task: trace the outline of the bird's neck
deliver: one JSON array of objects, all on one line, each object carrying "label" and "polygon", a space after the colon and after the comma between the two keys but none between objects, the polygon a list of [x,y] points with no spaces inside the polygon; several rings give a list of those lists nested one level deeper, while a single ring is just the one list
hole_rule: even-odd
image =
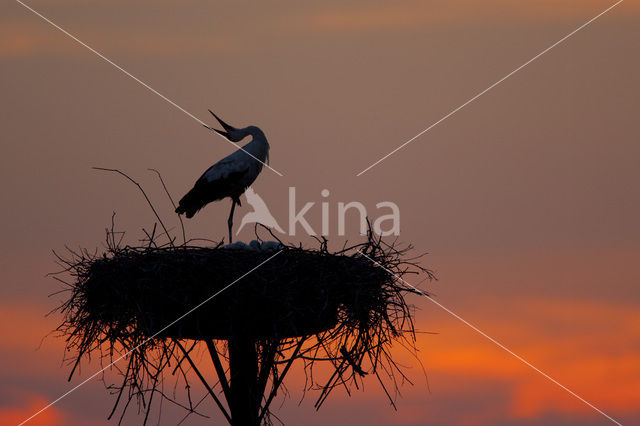
[{"label": "bird's neck", "polygon": [[252,140],[243,146],[243,150],[248,152],[262,161],[268,161],[268,157],[269,145],[265,135],[260,129],[254,126],[251,126],[242,130],[246,132],[246,135],[252,136]]},{"label": "bird's neck", "polygon": [[243,147],[246,147],[260,145],[266,145],[268,148],[268,143],[265,135],[262,130],[254,126],[250,126],[246,128],[241,129],[245,136],[252,136],[252,140]]},{"label": "bird's neck", "polygon": [[258,140],[260,140],[264,142],[262,143],[267,143],[266,137],[264,133],[263,133],[261,129],[255,126],[249,126],[249,127],[242,129],[246,137],[247,136],[252,136],[253,140],[251,142]]}]

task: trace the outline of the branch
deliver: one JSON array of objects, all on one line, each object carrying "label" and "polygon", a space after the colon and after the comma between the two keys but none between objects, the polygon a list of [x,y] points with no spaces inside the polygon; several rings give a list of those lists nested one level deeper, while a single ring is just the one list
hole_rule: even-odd
[{"label": "branch", "polygon": [[144,190],[141,185],[129,176],[123,172],[117,169],[104,168],[98,167],[93,167],[93,169],[97,170],[114,172],[119,174],[123,176],[137,186],[142,193],[153,212],[156,217],[161,225],[172,245],[173,243],[169,233],[163,222],[149,198]]},{"label": "branch", "polygon": [[[178,208],[177,207],[167,188],[161,175],[159,171],[155,169],[151,168],[147,169],[154,172],[158,175],[158,176],[161,183],[170,201],[173,206],[174,210]],[[180,222],[182,231],[183,239],[183,244],[186,245],[186,235],[183,221],[181,215],[177,214],[178,218]]]},{"label": "branch", "polygon": [[230,416],[224,406],[206,380],[202,375],[190,357],[188,353],[176,338],[174,341],[181,350],[189,363],[207,390],[210,394],[231,426],[233,424]]},{"label": "branch", "polygon": [[212,340],[206,340],[206,343],[215,368],[226,399],[229,405],[231,400],[231,393],[230,388],[224,369],[222,365],[215,345]]}]

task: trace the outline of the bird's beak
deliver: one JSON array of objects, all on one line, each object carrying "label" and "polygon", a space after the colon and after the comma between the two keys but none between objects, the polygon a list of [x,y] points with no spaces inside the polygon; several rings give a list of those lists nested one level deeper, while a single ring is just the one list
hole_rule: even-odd
[{"label": "bird's beak", "polygon": [[225,122],[214,113],[213,111],[209,110],[209,111],[216,119],[222,126],[225,130],[226,131],[222,131],[209,126],[205,125],[207,128],[216,132],[229,140],[233,140],[232,136],[229,134],[237,129],[230,125]]}]

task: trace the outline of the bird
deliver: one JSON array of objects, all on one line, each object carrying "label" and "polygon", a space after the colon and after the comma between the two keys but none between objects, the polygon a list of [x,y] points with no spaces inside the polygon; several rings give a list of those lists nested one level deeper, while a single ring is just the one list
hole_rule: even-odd
[{"label": "bird", "polygon": [[221,135],[232,142],[237,143],[249,135],[253,139],[241,148],[209,167],[195,183],[192,189],[181,198],[175,212],[179,215],[185,214],[187,218],[191,218],[201,209],[208,204],[229,197],[232,202],[228,221],[229,243],[232,243],[232,237],[233,217],[236,205],[241,206],[240,197],[245,191],[257,178],[263,167],[269,160],[269,144],[263,131],[254,125],[243,128],[236,128],[226,123],[213,112],[209,111],[225,130],[216,129],[205,124],[205,127]]}]

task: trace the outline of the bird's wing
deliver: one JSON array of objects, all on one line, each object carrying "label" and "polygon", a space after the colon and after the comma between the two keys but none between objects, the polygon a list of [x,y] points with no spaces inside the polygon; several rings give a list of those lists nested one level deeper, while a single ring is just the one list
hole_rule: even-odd
[{"label": "bird's wing", "polygon": [[242,158],[235,158],[231,156],[228,156],[217,162],[204,172],[198,181],[211,182],[224,180],[242,175],[249,170],[250,166],[247,161],[242,161]]}]

